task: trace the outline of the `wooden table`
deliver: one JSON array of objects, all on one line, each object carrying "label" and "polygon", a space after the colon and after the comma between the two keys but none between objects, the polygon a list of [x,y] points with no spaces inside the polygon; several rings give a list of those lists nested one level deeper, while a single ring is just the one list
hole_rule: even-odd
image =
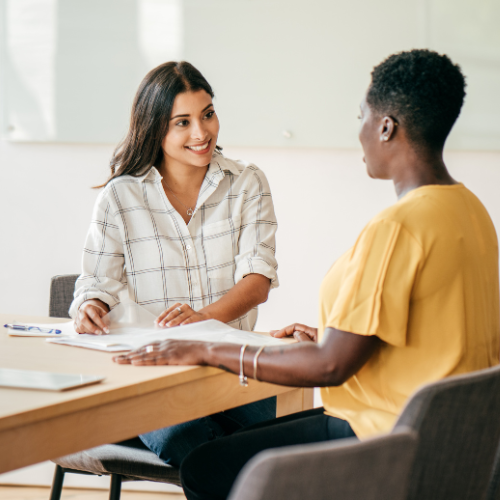
[{"label": "wooden table", "polygon": [[241,387],[237,376],[213,367],[179,367],[173,366],[137,367],[113,363],[109,353],[47,343],[43,338],[9,337],[2,324],[13,322],[43,323],[69,320],[40,317],[0,314],[0,367],[70,373],[101,375],[107,377],[102,383],[64,392],[56,392],[0,388],[0,473],[26,466],[107,443],[117,442],[165,426],[176,424],[272,396],[278,395],[278,416],[313,407],[312,390],[284,387],[250,380],[248,388]]}]

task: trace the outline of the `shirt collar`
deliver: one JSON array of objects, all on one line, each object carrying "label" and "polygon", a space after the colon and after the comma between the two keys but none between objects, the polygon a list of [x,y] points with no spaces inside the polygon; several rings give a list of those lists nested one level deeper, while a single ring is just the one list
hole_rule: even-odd
[{"label": "shirt collar", "polygon": [[224,157],[222,153],[221,153],[216,150],[213,155],[211,164],[207,173],[210,172],[212,166],[217,165],[220,170],[224,171],[228,171],[235,175],[239,177],[240,173],[235,162]]},{"label": "shirt collar", "polygon": [[[212,179],[216,176],[221,176],[221,180],[224,176],[224,172],[228,171],[234,175],[239,176],[240,172],[237,167],[236,163],[224,157],[221,153],[215,150],[212,159],[206,174],[206,178]],[[159,172],[157,167],[153,166],[147,173],[136,178],[141,182],[147,180],[151,180],[155,182],[161,182],[162,178],[161,174]]]}]

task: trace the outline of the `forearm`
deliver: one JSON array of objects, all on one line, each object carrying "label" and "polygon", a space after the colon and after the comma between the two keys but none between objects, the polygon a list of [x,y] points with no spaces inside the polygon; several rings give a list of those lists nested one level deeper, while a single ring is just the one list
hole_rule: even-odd
[{"label": "forearm", "polygon": [[[258,380],[287,386],[304,387],[316,387],[340,385],[345,381],[344,375],[339,368],[318,344],[310,342],[279,346],[268,346],[259,354],[257,376]],[[203,347],[205,364],[218,367],[239,375],[240,367],[240,352],[241,346],[228,344],[209,344]],[[253,378],[254,374],[253,360],[259,347],[249,346],[245,349],[244,360],[244,374],[249,378]]]},{"label": "forearm", "polygon": [[207,316],[207,318],[215,319],[226,323],[234,320],[244,315],[253,308],[266,301],[270,288],[270,282],[268,278],[259,274],[251,274],[246,276],[240,281],[227,293],[222,298],[199,311],[202,314]]},{"label": "forearm", "polygon": [[[321,344],[309,341],[279,346],[266,346],[258,359],[257,379],[261,381],[296,387],[317,387],[341,385],[360,370],[381,345],[379,337],[354,334],[332,328],[326,328]],[[129,354],[115,357],[115,361],[121,363],[132,363],[138,365],[156,365],[163,364],[186,365],[206,365],[218,367],[236,374],[240,374],[240,358],[241,346],[227,343],[209,343],[197,341],[167,340],[154,348],[143,347]],[[248,346],[244,352],[243,364],[244,374],[249,378],[254,378],[254,368],[253,363],[258,347]]]}]

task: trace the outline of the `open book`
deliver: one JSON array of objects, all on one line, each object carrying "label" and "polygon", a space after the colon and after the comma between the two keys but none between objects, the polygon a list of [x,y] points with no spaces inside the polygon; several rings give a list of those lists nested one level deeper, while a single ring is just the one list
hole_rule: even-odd
[{"label": "open book", "polygon": [[47,339],[47,342],[112,352],[120,352],[129,351],[143,346],[155,341],[160,341],[168,339],[191,340],[197,340],[209,342],[227,342],[239,344],[260,345],[272,345],[282,344],[283,340],[273,338],[253,332],[248,332],[233,328],[217,320],[210,320],[172,328],[159,328],[154,326],[155,316],[133,302],[118,305],[104,318],[110,329],[110,333],[106,335],[77,334],[63,337]]}]

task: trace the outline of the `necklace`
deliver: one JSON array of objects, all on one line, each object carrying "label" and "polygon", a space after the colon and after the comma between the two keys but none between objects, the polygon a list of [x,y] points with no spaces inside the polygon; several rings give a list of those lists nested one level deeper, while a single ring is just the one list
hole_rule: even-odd
[{"label": "necklace", "polygon": [[174,197],[187,211],[186,210],[187,215],[191,217],[192,216],[194,212],[194,208],[189,207],[184,204],[175,194],[171,188],[164,182],[162,181],[165,186],[171,193]]}]

